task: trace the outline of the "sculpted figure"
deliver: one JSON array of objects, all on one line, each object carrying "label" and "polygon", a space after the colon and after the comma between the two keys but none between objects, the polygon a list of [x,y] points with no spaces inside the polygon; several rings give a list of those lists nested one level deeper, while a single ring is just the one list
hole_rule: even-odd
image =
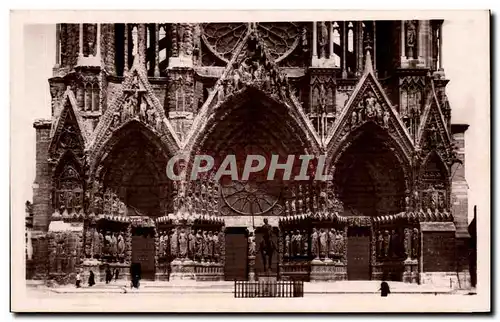
[{"label": "sculpted figure", "polygon": [[351,123],[354,127],[356,125],[358,121],[358,117],[356,111],[353,111],[352,114],[351,119]]},{"label": "sculpted figure", "polygon": [[99,252],[97,253],[100,257],[101,256],[105,253],[105,238],[102,232],[99,232],[98,249]]},{"label": "sculpted figure", "polygon": [[75,267],[76,261],[77,253],[75,249],[73,249],[71,253],[69,258],[68,269],[69,272],[73,272]]},{"label": "sculpted figure", "polygon": [[319,235],[315,227],[314,229],[313,227],[313,231],[311,235],[311,253],[314,259],[318,259],[319,257]]},{"label": "sculpted figure", "polygon": [[384,257],[384,248],[383,250],[384,244],[384,238],[382,232],[379,230],[377,234],[377,256],[382,257]]},{"label": "sculpted figure", "polygon": [[390,238],[390,234],[388,230],[386,230],[384,231],[383,242],[383,257],[387,257],[389,256]]},{"label": "sculpted figure", "polygon": [[195,236],[191,230],[188,235],[188,242],[189,258],[193,259],[193,261],[195,257],[196,245],[196,240]]},{"label": "sculpted figure", "polygon": [[291,241],[290,234],[287,232],[286,231],[284,245],[284,256],[288,258],[289,256],[290,258],[290,251]]},{"label": "sculpted figure", "polygon": [[146,114],[147,112],[147,105],[143,100],[140,105],[139,116],[140,120],[144,122],[146,122],[147,118]]},{"label": "sculpted figure", "polygon": [[178,234],[176,229],[174,229],[170,239],[170,243],[171,253],[172,257],[174,258],[178,257],[179,253],[179,245]]},{"label": "sculpted figure", "polygon": [[49,268],[50,272],[56,272],[57,270],[57,265],[56,260],[57,256],[57,252],[56,248],[53,248],[50,253],[49,256]]},{"label": "sculpted figure", "polygon": [[309,244],[307,232],[305,230],[303,231],[302,232],[301,239],[301,243],[303,246],[303,255],[306,256],[308,255],[309,249]]},{"label": "sculpted figure", "polygon": [[105,253],[109,255],[111,254],[111,250],[112,242],[111,233],[108,231],[105,236]]},{"label": "sculpted figure", "polygon": [[297,246],[296,251],[296,255],[299,256],[303,253],[303,241],[304,237],[301,233],[300,230],[297,230],[297,241],[296,239]]},{"label": "sculpted figure", "polygon": [[390,119],[389,113],[388,111],[384,111],[383,116],[383,124],[385,128],[389,127],[389,117]]},{"label": "sculpted figure", "polygon": [[404,231],[404,248],[405,254],[407,258],[411,258],[412,251],[411,250],[411,232],[409,228],[405,228]]},{"label": "sculpted figure", "polygon": [[203,237],[200,230],[199,229],[196,233],[196,259],[199,261],[201,261],[203,256]]},{"label": "sculpted figure", "polygon": [[420,243],[419,242],[419,232],[418,228],[414,228],[413,230],[412,237],[412,244],[411,242],[412,250],[412,258],[417,259],[419,256]]},{"label": "sculpted figure", "polygon": [[318,43],[320,46],[320,58],[325,58],[328,44],[328,29],[325,22],[323,21],[319,23],[319,36]]},{"label": "sculpted figure", "polygon": [[215,232],[212,239],[213,241],[213,245],[214,249],[213,252],[214,260],[215,262],[219,262],[220,256],[220,251],[219,238],[217,233]]},{"label": "sculpted figure", "polygon": [[113,233],[111,237],[111,253],[115,258],[118,252],[117,243],[117,238],[116,233]]},{"label": "sculpted figure", "polygon": [[165,233],[163,232],[161,232],[158,238],[158,246],[159,246],[158,250],[158,254],[160,258],[163,258],[165,254],[165,242],[164,244],[165,238]]},{"label": "sculpted figure", "polygon": [[209,243],[207,231],[203,231],[203,259],[204,261],[208,261],[209,259]]},{"label": "sculpted figure", "polygon": [[344,252],[345,243],[344,234],[343,230],[339,229],[337,232],[336,238],[336,242],[338,251],[338,255],[343,256]]},{"label": "sculpted figure", "polygon": [[125,251],[125,241],[122,233],[121,231],[118,235],[117,242],[118,255],[123,256]]},{"label": "sculpted figure", "polygon": [[250,233],[248,241],[249,252],[248,250],[249,256],[255,256],[256,254],[256,246],[255,237],[253,233]]},{"label": "sculpted figure", "polygon": [[208,233],[208,254],[211,261],[213,261],[214,257],[214,244],[213,233],[214,232],[210,231]]},{"label": "sculpted figure", "polygon": [[328,236],[325,230],[323,229],[321,229],[319,234],[320,252],[320,256],[325,258],[328,253]]},{"label": "sculpted figure", "polygon": [[89,229],[88,228],[85,234],[86,244],[87,246],[85,250],[85,255],[87,258],[92,257],[93,251],[93,234],[91,230]]},{"label": "sculpted figure", "polygon": [[328,238],[329,242],[328,247],[328,256],[331,258],[333,258],[335,254],[336,234],[336,233],[335,229],[331,228],[328,233]]},{"label": "sculpted figure", "polygon": [[188,254],[188,237],[184,229],[182,229],[179,234],[179,254],[181,258],[186,258]]}]

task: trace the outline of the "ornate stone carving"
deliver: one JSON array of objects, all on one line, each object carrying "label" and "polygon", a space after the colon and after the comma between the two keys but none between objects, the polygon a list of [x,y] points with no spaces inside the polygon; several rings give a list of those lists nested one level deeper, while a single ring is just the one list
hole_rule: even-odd
[{"label": "ornate stone carving", "polygon": [[314,259],[318,259],[320,255],[319,251],[320,251],[319,239],[319,235],[316,228],[313,228],[313,231],[311,235],[311,253]]}]

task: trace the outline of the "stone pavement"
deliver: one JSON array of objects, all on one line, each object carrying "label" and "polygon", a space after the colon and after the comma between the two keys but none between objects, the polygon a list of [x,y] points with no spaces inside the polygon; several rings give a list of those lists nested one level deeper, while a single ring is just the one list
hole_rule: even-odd
[{"label": "stone pavement", "polygon": [[[150,292],[154,288],[146,286],[136,291],[112,294],[103,290],[93,293],[58,293],[46,287],[28,287],[23,301],[16,303],[12,307],[14,311],[57,312],[189,312],[197,313],[204,312],[343,312],[382,312],[386,311],[395,312],[468,312],[477,311],[478,307],[486,305],[480,296],[468,296],[458,293],[400,293],[396,292],[383,299],[379,294],[369,293],[310,293],[314,287],[308,286],[309,292],[302,298],[235,298],[231,292],[223,293],[171,293],[165,292],[161,294]],[[114,285],[114,290],[120,287]]]},{"label": "stone pavement", "polygon": [[[47,288],[50,292],[63,294],[72,293],[148,293],[171,294],[233,294],[234,290],[234,283],[229,281],[209,282],[183,281],[173,281],[169,282],[157,281],[142,281],[139,289],[131,289],[129,281],[114,281],[109,284],[99,283],[90,288],[84,284],[82,288],[77,288],[73,285],[64,285],[53,287],[47,287],[39,284],[37,287]],[[314,282],[304,283],[304,294],[379,294],[380,281],[338,281],[336,282]],[[466,291],[459,291],[444,287],[436,287],[432,285],[421,285],[398,282],[389,282],[392,294],[449,294]]]}]

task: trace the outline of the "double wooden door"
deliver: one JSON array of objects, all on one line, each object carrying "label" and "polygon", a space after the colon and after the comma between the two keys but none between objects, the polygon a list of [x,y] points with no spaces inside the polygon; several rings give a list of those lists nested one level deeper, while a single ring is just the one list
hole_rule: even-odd
[{"label": "double wooden door", "polygon": [[348,232],[347,247],[347,272],[349,280],[370,280],[370,228],[357,228],[349,228]]}]

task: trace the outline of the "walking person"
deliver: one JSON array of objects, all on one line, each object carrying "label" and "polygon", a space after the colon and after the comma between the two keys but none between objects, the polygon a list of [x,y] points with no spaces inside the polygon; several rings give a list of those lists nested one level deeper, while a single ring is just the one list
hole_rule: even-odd
[{"label": "walking person", "polygon": [[76,275],[76,288],[80,288],[81,286],[81,276],[79,270]]},{"label": "walking person", "polygon": [[381,297],[386,297],[391,293],[390,290],[388,283],[385,281],[383,281],[379,290],[381,291]]},{"label": "walking person", "polygon": [[88,283],[89,287],[93,287],[91,286],[95,285],[95,276],[92,270],[89,273]]},{"label": "walking person", "polygon": [[105,276],[105,280],[106,284],[109,284],[111,282],[112,278],[112,274],[111,270],[108,265],[108,267],[106,269]]}]

